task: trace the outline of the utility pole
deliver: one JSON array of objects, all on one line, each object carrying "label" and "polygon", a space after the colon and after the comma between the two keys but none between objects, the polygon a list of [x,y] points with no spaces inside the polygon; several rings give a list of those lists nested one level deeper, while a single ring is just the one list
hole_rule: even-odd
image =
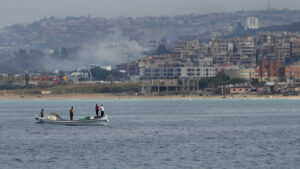
[{"label": "utility pole", "polygon": [[160,80],[158,80],[158,95],[160,92]]},{"label": "utility pole", "polygon": [[268,0],[268,11],[272,10],[271,9],[271,0]]}]

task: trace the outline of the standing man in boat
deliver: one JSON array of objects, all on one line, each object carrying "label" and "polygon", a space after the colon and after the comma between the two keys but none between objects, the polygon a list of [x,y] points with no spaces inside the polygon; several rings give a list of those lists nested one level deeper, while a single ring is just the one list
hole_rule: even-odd
[{"label": "standing man in boat", "polygon": [[98,118],[99,117],[98,112],[99,114],[99,107],[97,103],[95,107],[96,113],[96,117]]},{"label": "standing man in boat", "polygon": [[104,107],[102,103],[101,105],[101,117],[105,116],[104,115]]},{"label": "standing man in boat", "polygon": [[44,116],[44,112],[43,107],[40,113],[40,117],[43,118]]},{"label": "standing man in boat", "polygon": [[73,105],[70,110],[70,120],[73,120],[73,116],[74,110]]}]

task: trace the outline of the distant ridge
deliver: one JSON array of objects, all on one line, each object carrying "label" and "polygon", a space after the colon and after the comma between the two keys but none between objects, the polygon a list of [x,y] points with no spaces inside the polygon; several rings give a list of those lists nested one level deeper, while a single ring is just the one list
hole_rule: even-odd
[{"label": "distant ridge", "polygon": [[300,21],[294,23],[283,25],[277,25],[265,27],[255,30],[251,30],[237,31],[229,35],[224,37],[226,39],[235,37],[251,35],[261,32],[284,32],[282,31],[291,32],[300,32]]},{"label": "distant ridge", "polygon": [[297,22],[285,25],[280,25],[265,27],[257,30],[254,32],[260,32],[265,31],[272,32],[285,31],[292,32],[296,32],[300,31],[300,21],[298,22]]},{"label": "distant ridge", "polygon": [[[108,19],[100,17],[91,17],[87,16],[58,18],[54,17],[44,18],[38,21],[26,24],[17,24],[0,29],[0,53],[12,53],[21,49],[25,49],[54,50],[58,48],[67,47],[81,46],[88,43],[95,44],[117,34],[121,37],[124,37],[137,42],[143,46],[155,48],[159,41],[163,39],[173,42],[177,40],[192,39],[199,39],[203,41],[209,40],[212,37],[216,37],[221,38],[227,35],[233,36],[242,34],[256,33],[251,31],[234,32],[237,22],[245,22],[247,17],[255,17],[259,18],[260,26],[267,27],[255,31],[265,31],[272,25],[284,25],[299,22],[300,14],[300,10],[291,10],[284,9],[280,10],[260,11],[246,11],[228,12],[205,14],[192,14],[173,16],[147,17],[131,18],[133,17],[121,17]],[[281,27],[270,28],[273,31],[278,30],[297,31],[299,26],[291,25],[291,28]]]}]

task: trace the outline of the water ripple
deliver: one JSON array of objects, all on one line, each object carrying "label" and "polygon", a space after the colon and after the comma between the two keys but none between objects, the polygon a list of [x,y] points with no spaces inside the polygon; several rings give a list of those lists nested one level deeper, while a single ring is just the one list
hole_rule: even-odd
[{"label": "water ripple", "polygon": [[[298,100],[286,100],[282,99],[270,100],[256,100],[250,99],[234,100],[195,99],[189,100],[133,100],[89,100],[47,101],[43,100],[13,101],[0,101],[0,168],[10,169],[21,168],[71,168],[75,169],[88,168],[192,168],[300,168],[300,105]],[[75,118],[93,114],[94,103],[103,103],[108,112],[113,112],[110,117],[110,123],[105,127],[93,126],[73,127],[67,126],[40,125],[34,122],[35,113],[42,107],[48,112],[66,112],[61,114],[64,118],[68,118],[68,109],[72,104],[75,108]]]}]

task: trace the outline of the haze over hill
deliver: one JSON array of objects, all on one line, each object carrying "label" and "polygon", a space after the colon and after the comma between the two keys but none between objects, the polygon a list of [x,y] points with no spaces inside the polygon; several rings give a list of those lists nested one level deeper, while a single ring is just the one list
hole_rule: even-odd
[{"label": "haze over hill", "polygon": [[[2,27],[18,23],[27,23],[44,17],[57,16],[55,17],[78,16],[91,14],[92,16],[99,17],[112,18],[122,16],[130,17],[153,16],[157,16],[166,15],[170,16],[193,13],[200,14],[219,12],[229,12],[241,10],[265,10],[268,6],[268,0],[192,0],[146,0],[89,0],[85,1],[79,0],[28,0],[24,1],[16,0],[1,0],[0,5],[0,27]],[[276,9],[288,8],[289,9],[298,9],[300,5],[300,1],[296,0],[271,0],[271,8]]]},{"label": "haze over hill", "polygon": [[[274,25],[281,25],[288,24],[300,21],[300,10],[286,10],[250,11],[228,12],[205,14],[194,14],[170,16],[144,17],[121,17],[112,19],[100,17],[83,16],[79,17],[70,16],[65,18],[49,17],[30,23],[24,24],[17,24],[5,27],[0,33],[0,63],[3,65],[0,71],[5,72],[10,71],[35,70],[45,69],[43,70],[64,69],[73,69],[82,66],[86,66],[92,63],[104,65],[113,65],[143,57],[145,52],[151,50],[155,50],[160,43],[171,44],[179,39],[183,40],[188,39],[198,39],[201,41],[206,41],[211,38],[219,38],[233,33],[236,29],[236,22],[245,22],[249,16],[258,18],[260,27],[266,27]],[[68,55],[63,54],[63,48],[67,49]]]},{"label": "haze over hill", "polygon": [[261,27],[276,25],[287,24],[299,21],[300,15],[300,10],[273,10],[271,11],[247,11],[220,13],[216,13],[204,15],[198,15],[194,14],[165,17],[142,17],[138,18],[126,17],[122,17],[114,19],[109,19],[98,17],[90,17],[86,16],[80,17],[67,17],[63,19],[54,17],[45,18],[29,24],[19,24],[7,27],[0,34],[0,52],[12,52],[21,49],[30,49],[34,48],[45,49],[53,49],[63,47],[69,47],[81,45],[86,42],[100,41],[110,34],[114,34],[117,32],[131,40],[135,40],[140,44],[144,46],[149,46],[149,42],[160,40],[164,38],[173,41],[183,36],[194,36],[202,40],[225,35],[232,33],[236,29],[233,23],[238,22],[244,22],[248,16],[253,16],[259,18],[259,23]]},{"label": "haze over hill", "polygon": [[294,23],[282,25],[276,25],[265,27],[259,29],[251,30],[246,30],[236,31],[229,35],[222,37],[226,39],[236,37],[240,37],[250,35],[254,35],[259,32],[293,32],[300,32],[300,22],[294,22]]}]

